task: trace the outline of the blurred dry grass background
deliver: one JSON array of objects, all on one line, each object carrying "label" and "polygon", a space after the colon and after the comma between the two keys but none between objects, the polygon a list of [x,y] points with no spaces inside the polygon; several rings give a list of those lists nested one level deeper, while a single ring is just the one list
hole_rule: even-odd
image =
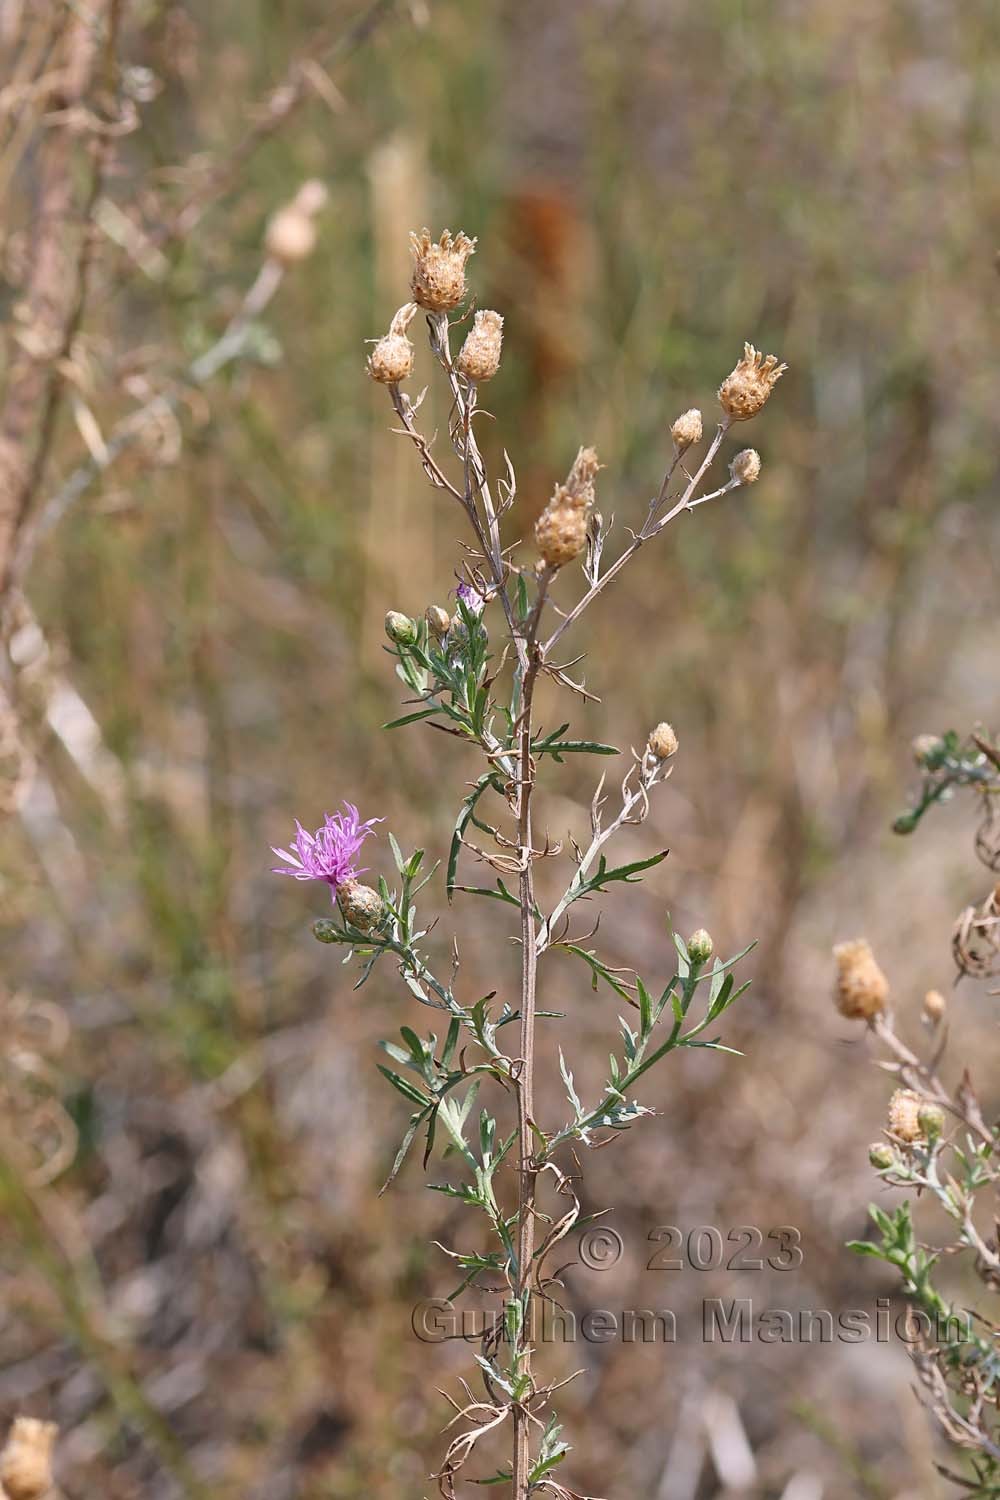
[{"label": "blurred dry grass background", "polygon": [[[385,978],[354,997],[332,954],[308,935],[325,893],[272,880],[268,846],[344,797],[386,815],[400,842],[441,854],[471,759],[429,732],[379,733],[399,699],[379,639],[386,607],[417,613],[454,585],[456,517],[426,489],[363,374],[363,347],[405,295],[407,230],[448,225],[480,236],[470,275],[480,300],[506,315],[505,366],[490,391],[492,458],[512,448],[523,533],[581,441],[602,453],[601,507],[626,527],[659,481],[670,419],[711,396],[748,337],[792,367],[751,436],[765,460],[761,483],[672,530],[588,620],[590,707],[576,725],[627,746],[666,715],[682,738],[676,773],[636,843],[673,852],[647,884],[612,900],[600,933],[609,962],[666,967],[666,911],[683,932],[704,922],[726,950],[757,936],[753,985],[728,1037],[747,1057],[679,1056],[651,1098],[660,1118],[593,1160],[587,1206],[611,1205],[627,1251],[614,1271],[572,1274],[575,1307],[673,1306],[684,1334],[677,1346],[577,1345],[566,1354],[586,1371],[564,1394],[574,1476],[586,1493],[691,1500],[716,1494],[884,1499],[945,1494],[899,1345],[704,1347],[695,1316],[703,1296],[752,1295],[760,1305],[869,1308],[891,1285],[842,1246],[865,1229],[866,1142],[878,1132],[886,1087],[828,1003],[830,943],[867,931],[904,1007],[950,979],[949,922],[979,891],[961,813],[942,813],[911,843],[887,833],[909,774],[906,744],[916,731],[997,719],[997,246],[1000,241],[1000,14],[992,1],[734,0],[510,0],[490,6],[399,5],[240,171],[238,181],[153,278],[108,257],[74,350],[78,391],[104,432],[134,404],[122,374],[175,371],[215,338],[257,270],[265,219],[308,176],[330,188],[316,255],[289,277],[266,317],[270,355],[191,395],[175,432],[123,459],[41,547],[26,587],[50,654],[22,673],[21,700],[41,768],[23,809],[0,827],[0,894],[8,1038],[43,1016],[54,1050],[44,1078],[80,1133],[74,1163],[42,1190],[7,1162],[0,1199],[0,1415],[27,1409],[61,1423],[60,1476],[66,1495],[418,1500],[439,1449],[440,1397],[469,1352],[419,1344],[408,1327],[413,1302],[446,1291],[449,1271],[428,1240],[453,1236],[450,1206],[424,1191],[416,1164],[377,1199],[404,1117],[374,1070],[375,1040],[411,1016]],[[148,3],[129,8],[124,55],[162,80],[107,189],[156,223],[182,189],[172,165],[226,150],[318,25],[352,21],[354,3]],[[649,1230],[664,1224],[797,1225],[806,1257],[794,1277],[647,1272]],[[553,960],[546,997],[572,1011],[577,1082],[594,1082],[614,1011]],[[954,1056],[975,1055],[983,1105],[999,1104],[993,1001],[964,985],[954,1002]],[[495,912],[458,907],[470,985],[505,988],[515,961]],[[7,189],[2,314],[16,306],[31,196],[30,155]],[[54,679],[101,727],[85,778],[41,709]],[[541,809],[555,837],[585,824],[590,770],[572,766]],[[86,453],[69,419],[58,430],[48,490]],[[756,1457],[749,1467],[724,1434],[732,1400]],[[707,1401],[719,1463],[697,1454]]]}]

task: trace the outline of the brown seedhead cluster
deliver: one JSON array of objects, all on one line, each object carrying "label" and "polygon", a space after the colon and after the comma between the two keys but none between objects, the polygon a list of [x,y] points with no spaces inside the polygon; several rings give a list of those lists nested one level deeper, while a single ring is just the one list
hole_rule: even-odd
[{"label": "brown seedhead cluster", "polygon": [[670,430],[675,452],[679,455],[695,444],[701,441],[703,434],[702,413],[696,408],[691,408],[675,419]]},{"label": "brown seedhead cluster", "polygon": [[594,480],[600,466],[595,450],[590,447],[581,447],[564,485],[557,485],[552,497],[535,524],[535,540],[543,562],[551,569],[561,568],[582,553],[587,544],[588,530],[595,498]]},{"label": "brown seedhead cluster", "polygon": [[925,1134],[920,1118],[923,1107],[921,1096],[912,1089],[904,1088],[895,1090],[889,1101],[887,1127],[889,1133],[901,1141],[910,1144],[922,1139]]},{"label": "brown seedhead cluster", "polygon": [[58,1429],[55,1424],[28,1417],[17,1417],[14,1421],[3,1449],[0,1454],[0,1500],[5,1496],[7,1500],[43,1500],[53,1489],[52,1453]]},{"label": "brown seedhead cluster", "polygon": [[425,228],[420,234],[412,233],[410,239],[414,260],[411,284],[414,299],[419,306],[430,312],[448,312],[460,305],[466,297],[466,263],[474,252],[476,243],[462,232],[453,237],[449,231],[443,231],[439,241],[433,241]]},{"label": "brown seedhead cluster", "polygon": [[836,1005],[841,1014],[851,1019],[871,1020],[885,1010],[889,993],[888,980],[876,961],[867,939],[857,939],[836,945],[834,952],[837,968],[835,991]]},{"label": "brown seedhead cluster", "polygon": [[736,482],[742,485],[748,485],[756,482],[761,472],[761,462],[760,457],[756,450],[749,448],[738,453],[731,463],[731,475]]},{"label": "brown seedhead cluster", "polygon": [[749,420],[758,414],[766,403],[776,383],[787,368],[773,355],[763,356],[751,344],[745,343],[743,356],[719,389],[718,398],[723,409],[731,421]]},{"label": "brown seedhead cluster", "polygon": [[388,333],[376,341],[367,362],[368,374],[377,382],[383,384],[396,384],[408,378],[412,372],[414,361],[414,346],[405,334],[418,310],[416,303],[410,302],[402,306],[396,313],[391,321]]},{"label": "brown seedhead cluster", "polygon": [[498,371],[501,357],[503,322],[502,316],[493,310],[482,310],[475,313],[473,325],[463,344],[456,362],[459,373],[470,382],[481,383],[492,379]]},{"label": "brown seedhead cluster", "polygon": [[666,760],[676,753],[679,743],[676,733],[671,725],[663,720],[650,733],[647,744],[648,750],[653,757],[660,761]]}]

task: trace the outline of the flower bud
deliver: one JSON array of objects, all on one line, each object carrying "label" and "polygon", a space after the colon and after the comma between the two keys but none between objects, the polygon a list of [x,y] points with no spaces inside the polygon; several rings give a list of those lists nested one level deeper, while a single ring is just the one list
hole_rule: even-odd
[{"label": "flower bud", "polygon": [[924,1102],[918,1112],[918,1122],[921,1133],[927,1140],[933,1142],[939,1138],[945,1126],[945,1113],[937,1104]]},{"label": "flower bud", "polygon": [[888,981],[876,961],[869,944],[864,938],[835,945],[833,952],[838,970],[834,995],[836,1005],[841,1014],[849,1018],[870,1020],[885,1009],[889,991]]},{"label": "flower bud", "polygon": [[910,1089],[897,1089],[891,1097],[888,1109],[888,1131],[903,1142],[912,1143],[921,1139],[923,1133],[919,1118],[924,1106],[923,1101],[917,1093]]},{"label": "flower bud", "polygon": [[485,310],[476,312],[473,325],[464,342],[457,360],[457,368],[460,374],[473,383],[487,381],[497,374],[501,357],[503,317],[494,311]]},{"label": "flower bud", "polygon": [[292,203],[277,211],[268,224],[265,240],[267,254],[285,266],[289,266],[305,259],[313,252],[317,238],[316,226],[310,216]]},{"label": "flower bud", "polygon": [[678,738],[672,726],[665,721],[658,724],[651,732],[648,738],[647,749],[654,758],[661,761],[669,758],[675,754],[679,745]]},{"label": "flower bud", "polygon": [[418,628],[415,621],[401,612],[389,611],[386,615],[384,625],[386,634],[391,641],[402,647],[412,646],[416,643],[418,636]]},{"label": "flower bud", "polygon": [[332,944],[338,942],[336,922],[330,918],[316,919],[312,926],[313,935],[319,941],[326,944]]},{"label": "flower bud", "polygon": [[763,356],[746,342],[743,356],[719,389],[718,399],[725,412],[733,421],[750,419],[762,409],[768,399],[775,384],[788,367],[784,364],[779,364],[776,355]]},{"label": "flower bud", "polygon": [[447,636],[452,626],[451,616],[447,610],[437,605],[430,605],[425,612],[425,616],[429,629],[437,639],[442,640]]},{"label": "flower bud", "polygon": [[943,1020],[947,1009],[947,1003],[943,994],[936,990],[931,990],[926,993],[923,1003],[923,1014],[930,1023],[937,1025]]},{"label": "flower bud", "polygon": [[702,415],[698,409],[692,408],[678,416],[673,423],[670,430],[676,453],[679,455],[701,440],[703,433]]},{"label": "flower bud", "polygon": [[944,749],[944,743],[939,736],[932,734],[920,734],[912,742],[911,749],[916,765],[922,769],[935,769]]},{"label": "flower bud", "polygon": [[896,1157],[890,1145],[883,1141],[870,1144],[868,1155],[871,1166],[877,1170],[882,1171],[889,1169],[896,1163]]},{"label": "flower bud", "polygon": [[355,879],[350,879],[343,882],[337,887],[336,898],[345,921],[351,926],[365,933],[369,932],[379,925],[385,913],[385,907],[381,897],[373,888]]},{"label": "flower bud", "polygon": [[711,957],[714,950],[713,939],[707,930],[700,928],[691,935],[687,942],[688,953],[692,962],[698,964],[705,964]]},{"label": "flower bud", "polygon": [[388,333],[376,341],[367,362],[367,370],[372,379],[382,384],[396,384],[407,378],[412,373],[414,361],[414,349],[405,332],[418,310],[416,303],[408,303],[399,309],[392,319]]},{"label": "flower bud", "polygon": [[737,454],[730,465],[730,472],[732,477],[738,484],[745,485],[752,484],[759,478],[761,471],[761,461],[758,453],[752,449],[745,449]]},{"label": "flower bud", "polygon": [[0,1456],[0,1485],[8,1500],[40,1500],[50,1492],[54,1484],[51,1465],[52,1450],[58,1430],[55,1424],[28,1417],[16,1417]]},{"label": "flower bud", "polygon": [[425,228],[420,235],[411,232],[410,242],[414,260],[411,287],[415,301],[422,307],[433,312],[446,312],[458,306],[466,296],[465,268],[468,259],[475,250],[476,241],[461,233],[454,237],[447,231],[443,232],[438,242],[433,241]]}]

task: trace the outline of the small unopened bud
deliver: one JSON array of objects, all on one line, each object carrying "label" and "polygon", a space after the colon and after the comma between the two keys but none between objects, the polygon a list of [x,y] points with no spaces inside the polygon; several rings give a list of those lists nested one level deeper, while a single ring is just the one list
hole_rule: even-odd
[{"label": "small unopened bud", "polygon": [[888,1131],[903,1142],[912,1143],[920,1139],[923,1133],[919,1118],[923,1107],[923,1100],[915,1091],[908,1089],[897,1089],[891,1097],[888,1109]]},{"label": "small unopened bud", "polygon": [[350,879],[338,885],[336,894],[339,907],[346,922],[366,934],[379,925],[385,913],[385,907],[381,897],[373,888],[355,879]]},{"label": "small unopened bud", "polygon": [[694,444],[700,442],[703,434],[703,425],[701,412],[697,408],[692,408],[678,416],[673,423],[670,430],[676,453],[681,454]]},{"label": "small unopened bud", "polygon": [[730,472],[733,479],[741,485],[753,484],[759,478],[761,471],[761,461],[758,453],[752,449],[745,449],[737,454],[730,465]]},{"label": "small unopened bud", "polygon": [[451,617],[447,610],[440,606],[432,605],[426,609],[425,616],[429,629],[440,641],[448,635],[452,625]]},{"label": "small unopened bud", "polygon": [[388,333],[376,341],[367,362],[367,370],[372,379],[382,384],[396,384],[407,378],[412,373],[414,361],[414,349],[405,332],[418,310],[416,303],[407,303],[397,311],[392,320]]},{"label": "small unopened bud", "polygon": [[757,414],[765,404],[778,380],[788,367],[779,363],[777,357],[772,355],[764,356],[746,342],[743,356],[719,389],[718,398],[723,409],[731,420],[748,420]]},{"label": "small unopened bud", "polygon": [[316,227],[311,217],[293,204],[277,211],[268,224],[265,240],[265,247],[269,256],[287,266],[305,260],[314,250],[317,238]]},{"label": "small unopened bud", "polygon": [[676,733],[671,725],[665,721],[658,724],[651,732],[648,738],[647,747],[650,754],[657,760],[666,760],[676,753],[679,743]]},{"label": "small unopened bud", "polygon": [[312,925],[313,934],[318,941],[327,944],[338,942],[336,922],[330,918],[319,918]]},{"label": "small unopened bud", "polygon": [[836,1005],[841,1014],[848,1018],[869,1020],[884,1011],[889,993],[888,981],[876,961],[869,944],[864,938],[835,945],[833,953],[838,969],[834,995]]},{"label": "small unopened bud", "polygon": [[391,641],[400,646],[411,646],[416,643],[418,636],[418,629],[415,621],[401,612],[389,611],[386,615],[384,625],[386,634]]},{"label": "small unopened bud", "polygon": [[945,1125],[945,1113],[938,1105],[924,1102],[918,1113],[918,1122],[921,1133],[928,1141],[935,1141],[940,1137]]},{"label": "small unopened bud", "polygon": [[460,304],[466,296],[465,268],[468,258],[474,253],[476,242],[461,232],[454,237],[446,230],[436,243],[425,228],[419,235],[411,233],[410,242],[414,260],[411,287],[415,301],[422,307],[433,312],[449,311]]},{"label": "small unopened bud", "polygon": [[702,928],[695,931],[688,939],[687,946],[689,956],[693,963],[703,964],[711,958],[714,950],[713,940],[708,931]]},{"label": "small unopened bud", "polygon": [[0,1485],[8,1500],[39,1500],[50,1493],[54,1483],[51,1465],[52,1451],[58,1430],[55,1424],[28,1417],[15,1418],[0,1456]]},{"label": "small unopened bud", "polygon": [[476,311],[472,328],[465,339],[456,363],[459,373],[470,381],[478,382],[488,381],[496,375],[501,358],[503,317],[496,312],[491,310]]},{"label": "small unopened bud", "polygon": [[923,1013],[927,1020],[935,1025],[940,1024],[946,1014],[947,1004],[945,997],[942,993],[936,990],[931,990],[926,993],[923,1003]]},{"label": "small unopened bud", "polygon": [[896,1160],[895,1154],[889,1144],[885,1142],[876,1142],[870,1145],[868,1152],[869,1161],[872,1167],[880,1171],[886,1170],[892,1167]]},{"label": "small unopened bud", "polygon": [[923,769],[933,769],[942,756],[944,746],[940,737],[933,734],[920,734],[912,741],[911,750],[917,766]]}]

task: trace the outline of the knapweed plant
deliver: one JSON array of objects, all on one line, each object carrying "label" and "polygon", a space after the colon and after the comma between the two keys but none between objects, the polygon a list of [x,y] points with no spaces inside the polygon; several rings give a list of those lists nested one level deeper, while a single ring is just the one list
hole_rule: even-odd
[{"label": "knapweed plant", "polygon": [[[544,677],[584,705],[591,696],[566,654],[569,634],[640,550],[681,518],[758,480],[761,459],[751,448],[735,454],[725,481],[712,490],[707,480],[731,427],[759,413],[785,367],[749,346],[719,390],[720,420],[702,452],[702,414],[688,409],[670,428],[672,450],[663,479],[614,561],[605,563],[608,529],[597,507],[598,456],[583,445],[533,526],[533,548],[506,544],[505,531],[517,531],[516,479],[509,457],[495,481],[489,474],[475,434],[482,389],[499,371],[504,320],[493,310],[475,310],[456,354],[452,331],[468,320],[466,270],[475,243],[463,234],[413,235],[412,295],[371,349],[367,372],[386,390],[400,435],[410,443],[429,483],[463,513],[468,530],[457,557],[454,603],[387,614],[385,629],[407,699],[392,731],[431,725],[479,748],[483,769],[461,800],[444,863],[444,892],[489,900],[510,917],[521,961],[516,993],[466,994],[459,983],[459,939],[436,960],[414,901],[439,868],[425,870],[423,850],[407,854],[389,833],[396,874],[364,884],[361,851],[380,819],[362,817],[349,802],[313,834],[299,826],[289,848],[278,851],[281,873],[329,884],[335,913],[314,923],[318,940],[345,948],[363,985],[388,959],[417,1004],[439,1013],[443,1035],[403,1025],[380,1070],[412,1111],[388,1180],[394,1179],[415,1140],[422,1139],[425,1167],[440,1153],[459,1171],[433,1188],[475,1209],[486,1221],[481,1239],[447,1251],[460,1285],[497,1297],[497,1317],[488,1322],[478,1359],[481,1394],[465,1383],[437,1481],[446,1498],[485,1437],[506,1459],[483,1468],[482,1449],[463,1477],[511,1485],[516,1500],[538,1491],[574,1496],[553,1474],[569,1450],[551,1407],[555,1384],[536,1368],[532,1339],[540,1304],[559,1295],[552,1254],[565,1264],[567,1238],[584,1222],[575,1185],[580,1147],[598,1147],[653,1110],[640,1102],[640,1080],[672,1051],[722,1046],[714,1028],[738,994],[731,961],[716,959],[708,932],[673,938],[666,975],[655,979],[607,965],[592,942],[597,926],[580,913],[616,883],[636,882],[666,854],[615,864],[610,845],[620,830],[647,818],[653,793],[670,777],[679,741],[668,722],[652,728],[611,791],[600,776],[591,803],[589,841],[565,851],[533,827],[533,799],[540,776],[573,756],[617,757],[616,747],[571,735],[569,722],[543,729],[535,720],[535,693]],[[559,1051],[561,1079],[536,1076],[536,1027],[558,1025],[559,1014],[538,1004],[546,957],[557,949],[580,961],[581,976],[622,1008],[606,1081],[594,1098],[580,1098],[570,1059]],[[445,383],[453,459],[442,460],[418,423],[422,397],[404,391],[416,363],[410,332],[421,312],[426,316],[431,367]],[[559,899],[544,910],[534,888],[537,862],[569,858]],[[465,884],[459,872],[470,858],[490,871],[486,884]]]},{"label": "knapweed plant", "polygon": [[[996,1415],[1000,1392],[1000,1326],[990,1317],[990,1302],[1000,1288],[1000,1248],[998,1244],[1000,1124],[983,1114],[967,1067],[953,1088],[941,1075],[947,1037],[948,1002],[939,990],[927,990],[921,1008],[929,1045],[915,1052],[898,1034],[890,1002],[890,987],[866,940],[860,939],[837,946],[835,1000],[842,1015],[866,1021],[887,1055],[881,1063],[901,1084],[891,1096],[883,1138],[869,1147],[870,1163],[886,1186],[914,1191],[920,1208],[935,1202],[954,1228],[946,1243],[925,1244],[909,1198],[891,1212],[873,1204],[870,1210],[878,1238],[852,1245],[860,1253],[881,1259],[897,1269],[911,1306],[911,1342],[908,1346],[927,1400],[949,1439],[972,1453],[971,1476],[940,1470],[971,1495],[1000,1498],[1000,1429]],[[992,876],[988,894],[960,914],[951,933],[957,981],[1000,977],[1000,743],[978,732],[965,740],[950,733],[919,736],[913,747],[922,782],[913,806],[894,822],[897,833],[914,832],[929,808],[963,790],[977,799],[981,809],[974,850]],[[941,1262],[959,1257],[968,1264],[986,1291],[983,1307],[968,1309],[953,1305],[940,1286]]]}]

